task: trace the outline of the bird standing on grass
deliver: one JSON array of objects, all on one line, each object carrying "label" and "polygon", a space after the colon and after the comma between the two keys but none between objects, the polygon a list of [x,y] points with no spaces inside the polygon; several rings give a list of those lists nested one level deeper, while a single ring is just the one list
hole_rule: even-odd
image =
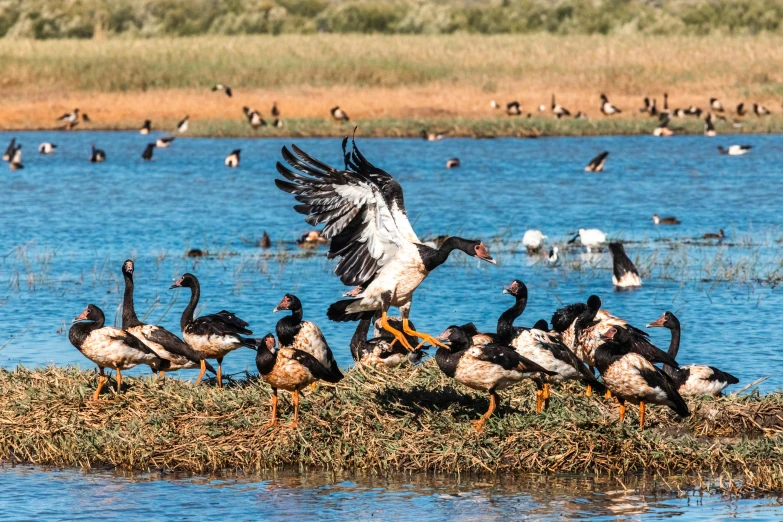
[{"label": "bird standing on grass", "polygon": [[228,97],[232,97],[232,91],[230,87],[219,83],[212,87],[212,92],[215,92],[219,90],[223,91]]},{"label": "bird standing on grass", "polygon": [[[169,362],[167,370],[191,369],[200,368],[201,362],[198,355],[183,341],[178,337],[164,328],[157,325],[143,323],[138,318],[135,312],[133,295],[134,291],[134,283],[133,276],[135,268],[133,260],[127,260],[123,263],[122,272],[125,284],[122,312],[122,329],[139,339],[159,357]],[[214,374],[216,370],[204,360],[205,367]],[[159,374],[163,377],[164,371],[160,370]]]},{"label": "bird standing on grass", "polygon": [[[355,321],[372,316],[375,311],[381,311],[381,326],[406,348],[414,350],[403,333],[421,338],[419,347],[425,343],[440,345],[431,335],[412,330],[408,322],[414,292],[430,272],[446,261],[452,251],[458,250],[491,263],[495,262],[481,241],[450,237],[438,249],[422,244],[411,227],[405,208],[402,188],[392,176],[370,163],[354,144],[351,153],[345,152],[347,138],[342,141],[346,170],[338,170],[310,156],[294,145],[291,153],[285,146],[282,151],[283,158],[295,171],[291,170],[278,162],[277,170],[286,180],[275,180],[276,185],[285,192],[295,195],[299,204],[294,207],[298,212],[307,215],[306,221],[311,225],[326,224],[322,235],[331,241],[328,258],[341,257],[335,271],[345,285],[357,287],[350,292],[352,299],[339,301],[328,307],[327,316],[334,321]],[[390,306],[399,307],[403,320],[402,332],[390,327],[386,318]]]},{"label": "bird standing on grass", "polygon": [[242,335],[251,335],[252,331],[247,328],[249,325],[234,314],[224,310],[218,313],[194,318],[194,313],[200,297],[200,285],[197,277],[187,272],[173,284],[169,289],[182,288],[191,288],[191,297],[189,303],[182,314],[180,323],[184,340],[197,356],[201,364],[201,371],[196,383],[201,381],[207,368],[205,359],[216,359],[218,363],[217,374],[217,386],[222,389],[222,360],[230,352],[243,346],[248,347],[255,347],[254,341],[242,337]]},{"label": "bird standing on grass", "polygon": [[605,115],[612,115],[617,114],[622,112],[621,110],[609,102],[608,98],[603,92],[600,96],[601,100],[601,104],[600,108],[601,112]]},{"label": "bird standing on grass", "polygon": [[277,414],[278,398],[278,388],[291,392],[293,396],[294,418],[286,427],[293,428],[298,426],[299,404],[299,392],[309,385],[315,385],[318,380],[323,380],[327,382],[336,383],[342,379],[342,375],[337,376],[325,368],[310,354],[304,351],[288,347],[276,348],[274,336],[270,333],[260,340],[254,340],[257,352],[255,362],[261,378],[272,387],[271,414],[270,422],[263,426],[262,429],[278,426]]},{"label": "bird standing on grass", "polygon": [[330,112],[334,120],[341,122],[345,122],[349,121],[349,116],[338,106],[331,108]]},{"label": "bird standing on grass", "polygon": [[147,364],[154,371],[162,371],[168,369],[169,362],[160,358],[140,340],[129,333],[117,328],[104,326],[105,316],[101,309],[91,303],[82,313],[73,320],[74,324],[69,331],[69,340],[82,354],[98,366],[100,374],[98,386],[91,399],[98,400],[101,389],[106,380],[104,369],[108,367],[117,371],[117,392],[121,391],[122,379],[121,371],[132,368],[140,364]]},{"label": "bird standing on grass", "polygon": [[[719,397],[727,386],[739,383],[739,379],[728,373],[711,366],[699,365],[689,365],[676,368],[664,364],[663,371],[674,383],[681,396],[702,396],[709,395]],[[671,357],[676,359],[679,350],[681,330],[679,321],[673,313],[667,311],[657,320],[647,325],[648,328],[657,327],[668,328],[671,332],[671,340],[668,353]]]},{"label": "bird standing on grass", "polygon": [[67,124],[74,124],[78,122],[79,116],[79,109],[75,108],[73,112],[63,114],[62,116],[58,118],[59,121],[63,121]]},{"label": "bird standing on grass", "polygon": [[644,429],[646,403],[667,406],[683,418],[691,415],[687,405],[680,395],[671,379],[644,357],[632,351],[632,342],[629,334],[626,330],[612,326],[603,335],[605,342],[597,348],[595,355],[596,364],[605,385],[617,399],[620,405],[619,420],[623,423],[626,410],[625,401],[639,405],[639,421],[640,429]]},{"label": "bird standing on grass", "polygon": [[521,104],[516,101],[511,101],[506,106],[506,114],[509,116],[518,116],[522,114],[521,108]]},{"label": "bird standing on grass", "polygon": [[556,118],[559,119],[565,116],[570,116],[571,114],[566,108],[561,105],[556,103],[554,94],[552,94],[551,103],[551,109]]},{"label": "bird standing on grass", "polygon": [[472,422],[477,430],[481,430],[488,419],[496,409],[499,402],[497,392],[514,385],[526,378],[537,378],[538,374],[552,375],[556,373],[548,370],[518,354],[513,348],[495,343],[471,346],[470,337],[460,326],[450,326],[437,337],[440,346],[435,355],[436,363],[443,373],[469,388],[489,392],[490,400],[488,411],[478,420]]}]

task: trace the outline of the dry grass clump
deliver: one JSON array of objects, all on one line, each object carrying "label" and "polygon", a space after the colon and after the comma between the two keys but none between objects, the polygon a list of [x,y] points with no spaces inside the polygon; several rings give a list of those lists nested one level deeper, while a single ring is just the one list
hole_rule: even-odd
[{"label": "dry grass clump", "polygon": [[[625,425],[617,425],[616,405],[602,399],[573,394],[579,389],[555,389],[548,412],[536,416],[533,386],[521,386],[503,394],[503,405],[480,434],[469,424],[487,408],[487,398],[460,387],[440,373],[432,360],[414,369],[390,372],[360,367],[348,371],[345,380],[335,387],[322,386],[304,397],[299,429],[260,429],[269,417],[270,388],[253,377],[238,381],[222,392],[210,386],[197,386],[177,379],[129,378],[122,394],[106,391],[101,402],[88,401],[97,381],[94,373],[70,367],[0,371],[0,457],[31,463],[83,467],[109,466],[127,469],[161,468],[197,472],[281,468],[429,472],[503,472],[620,473],[643,471],[664,475],[675,473],[740,477],[744,488],[783,490],[783,438],[783,393],[691,401],[693,416],[682,422],[664,408],[652,408],[646,431],[638,431],[633,413]],[[283,423],[292,411],[286,395],[282,400]]]}]

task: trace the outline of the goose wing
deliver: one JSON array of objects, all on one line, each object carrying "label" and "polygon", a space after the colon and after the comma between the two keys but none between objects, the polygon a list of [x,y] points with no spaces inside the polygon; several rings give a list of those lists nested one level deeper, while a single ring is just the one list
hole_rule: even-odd
[{"label": "goose wing", "polygon": [[477,346],[472,347],[470,353],[477,359],[501,366],[505,370],[515,370],[522,371],[526,373],[533,372],[539,372],[548,375],[556,375],[556,372],[551,371],[544,368],[533,361],[519,354],[511,347],[493,343]]},{"label": "goose wing", "polygon": [[146,339],[151,342],[163,346],[169,352],[186,358],[191,361],[200,361],[199,356],[182,340],[179,337],[165,329],[156,325],[145,325],[142,331]]},{"label": "goose wing", "polygon": [[157,358],[157,354],[139,339],[133,335],[121,330],[117,330],[117,332],[112,332],[107,336],[113,341],[119,341],[123,343],[127,346],[147,354],[155,355]]},{"label": "goose wing", "polygon": [[251,335],[252,331],[247,328],[248,324],[234,315],[232,312],[222,311],[216,314],[207,315],[196,318],[190,324],[188,328],[193,333],[206,335],[210,334],[236,337],[240,340],[242,340],[238,335]]},{"label": "goose wing", "polygon": [[419,243],[406,214],[401,186],[391,175],[376,167],[364,157],[354,143],[350,153],[345,152],[347,137],[343,142],[345,170],[338,170],[310,156],[293,144],[291,153],[286,146],[282,150],[283,159],[294,171],[278,162],[277,170],[286,180],[275,180],[277,188],[294,195],[299,204],[294,207],[296,211],[307,216],[304,220],[311,225],[324,224],[323,237],[332,240],[327,258],[340,258],[335,271],[345,285],[353,286],[363,284],[392,259],[404,243]]}]

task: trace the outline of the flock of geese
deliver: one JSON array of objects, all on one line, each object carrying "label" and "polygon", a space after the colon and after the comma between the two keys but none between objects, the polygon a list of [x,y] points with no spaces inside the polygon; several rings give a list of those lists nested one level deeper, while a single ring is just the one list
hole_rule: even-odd
[{"label": "flock of geese", "polygon": [[[448,326],[438,336],[415,330],[411,315],[414,293],[428,275],[457,251],[495,265],[495,261],[481,240],[449,236],[437,246],[419,240],[408,219],[401,185],[390,174],[371,163],[347,137],[342,144],[344,163],[339,169],[313,157],[296,146],[283,148],[275,186],[295,199],[294,209],[312,226],[323,225],[322,237],[329,242],[327,258],[338,259],[334,272],[348,288],[342,298],[327,306],[326,316],[334,322],[359,322],[349,345],[353,358],[359,363],[401,369],[421,359],[423,350],[436,348],[434,359],[444,375],[466,386],[489,394],[489,409],[474,425],[480,430],[500,403],[498,392],[529,379],[535,383],[537,413],[548,407],[551,385],[574,379],[586,385],[588,394],[604,390],[618,401],[620,422],[624,420],[626,403],[639,405],[639,425],[643,429],[646,404],[668,406],[682,417],[690,414],[683,395],[719,395],[726,387],[739,381],[731,375],[708,365],[679,366],[676,360],[680,342],[680,324],[670,311],[646,326],[669,328],[672,341],[667,353],[653,345],[645,332],[603,309],[598,295],[556,310],[550,320],[538,320],[531,328],[513,325],[525,310],[529,294],[523,281],[515,280],[504,290],[515,302],[498,316],[496,332],[480,332],[472,323]],[[116,370],[117,392],[121,391],[122,371],[142,364],[159,373],[183,369],[199,369],[198,383],[208,371],[215,373],[218,387],[223,388],[222,362],[229,353],[240,348],[254,349],[259,376],[272,388],[270,427],[278,425],[278,389],[293,393],[293,427],[298,424],[300,392],[317,382],[338,383],[343,377],[321,328],[305,318],[302,303],[295,295],[285,294],[273,312],[286,312],[272,333],[255,339],[248,323],[227,310],[195,317],[201,289],[196,275],[183,274],[170,289],[190,289],[190,299],[180,318],[181,337],[158,326],[141,322],[134,311],[134,262],[128,259],[121,268],[125,283],[121,328],[106,326],[103,312],[92,303],[75,319],[68,340],[99,368],[99,382],[92,398],[98,400],[106,379],[105,368]],[[580,230],[578,236],[586,246],[605,242],[600,231]],[[616,265],[630,263],[620,244],[609,244]],[[529,234],[540,242],[546,237],[536,230]],[[399,309],[400,318],[388,315],[391,307]],[[368,339],[370,326],[374,326],[373,337]],[[216,360],[216,370],[206,361]]]}]

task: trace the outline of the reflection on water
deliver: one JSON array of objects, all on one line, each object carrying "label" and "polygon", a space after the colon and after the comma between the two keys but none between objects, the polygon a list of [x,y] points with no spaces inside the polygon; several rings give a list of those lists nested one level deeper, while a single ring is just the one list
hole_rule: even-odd
[{"label": "reflection on water", "polygon": [[688,520],[712,520],[737,517],[747,520],[767,520],[783,518],[783,507],[776,498],[731,499],[698,491],[676,491],[676,480],[648,481],[638,478],[617,479],[561,476],[535,476],[488,478],[397,475],[385,477],[332,473],[287,474],[277,473],[237,477],[179,477],[156,474],[124,475],[115,473],[67,471],[5,466],[0,469],[0,486],[5,506],[3,516],[11,518],[43,518],[52,519],[99,518],[107,520],[138,519],[190,519],[194,518],[277,519],[412,520],[497,520],[533,518],[540,520],[585,519],[597,520],[682,518]]}]

